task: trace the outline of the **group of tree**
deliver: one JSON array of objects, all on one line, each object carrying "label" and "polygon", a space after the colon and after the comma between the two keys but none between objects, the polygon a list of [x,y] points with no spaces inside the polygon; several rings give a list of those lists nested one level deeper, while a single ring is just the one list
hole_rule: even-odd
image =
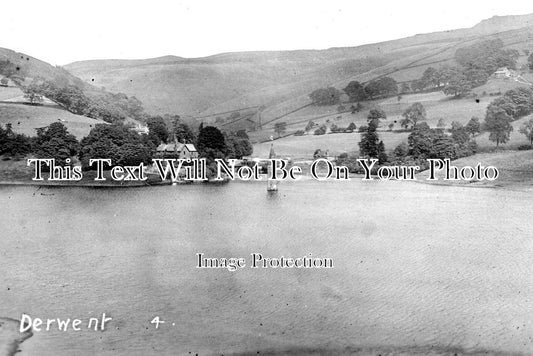
[{"label": "group of tree", "polygon": [[148,135],[139,135],[124,125],[120,124],[97,124],[80,143],[81,148],[78,155],[83,167],[89,168],[89,160],[97,158],[110,158],[114,165],[137,165],[141,163],[148,164],[154,156],[156,148],[155,144],[148,139]]},{"label": "group of tree", "polygon": [[365,84],[363,84],[357,81],[351,81],[343,90],[349,98],[350,102],[356,102],[375,99],[379,97],[386,97],[396,95],[398,92],[398,83],[392,78],[387,76],[371,81]]},{"label": "group of tree", "polygon": [[437,128],[430,128],[426,122],[421,122],[416,124],[408,137],[407,143],[402,143],[395,148],[391,157],[391,162],[395,164],[418,164],[423,166],[426,164],[426,160],[431,158],[440,159],[448,158],[452,160],[472,155],[477,151],[477,145],[465,126],[457,122],[452,122],[452,127],[447,133],[445,130]]},{"label": "group of tree", "polygon": [[386,113],[381,109],[375,108],[371,109],[367,117],[367,126],[361,137],[361,141],[359,143],[359,151],[361,156],[367,158],[373,158],[378,159],[378,164],[383,164],[387,162],[388,158],[385,152],[385,146],[382,140],[379,139],[379,135],[377,131],[381,119],[386,119]]},{"label": "group of tree", "polygon": [[506,92],[500,97],[494,100],[488,105],[484,123],[484,129],[489,132],[489,139],[498,145],[507,143],[510,138],[510,134],[513,130],[511,123],[515,120],[533,113],[533,89],[520,87]]},{"label": "group of tree", "polygon": [[115,93],[101,92],[90,96],[77,86],[69,84],[64,85],[60,85],[54,82],[40,79],[37,79],[28,85],[22,88],[25,93],[26,98],[33,104],[38,104],[46,97],[72,113],[85,116],[96,119],[100,119],[109,123],[115,123],[123,121],[127,117],[135,119],[141,119],[145,116],[142,104],[137,98],[128,96],[122,93]]},{"label": "group of tree", "polygon": [[446,65],[439,68],[429,67],[425,70],[421,78],[412,82],[410,87],[413,91],[436,90],[441,90],[447,95],[455,97],[461,97],[469,93],[471,89],[485,84],[490,76],[499,68],[504,67],[511,69],[516,69],[516,63],[520,53],[516,50],[508,49],[504,49],[504,42],[500,39],[481,41],[476,44],[458,49],[455,53],[454,60],[459,65],[455,66]]},{"label": "group of tree", "polygon": [[176,137],[185,142],[196,144],[200,158],[206,158],[210,164],[216,158],[241,158],[252,154],[253,148],[245,131],[229,132],[222,133],[217,127],[200,125],[198,137],[187,125],[179,120],[175,120],[170,131],[161,118],[156,117],[149,120],[148,125],[153,129],[148,135],[144,134],[140,135],[121,123],[109,124],[96,124],[85,138],[79,141],[67,129],[61,122],[55,122],[46,127],[37,129],[36,136],[30,137],[13,132],[11,124],[7,124],[5,128],[0,125],[0,155],[13,158],[21,158],[29,154],[39,158],[54,158],[58,164],[64,165],[68,163],[67,159],[78,157],[83,169],[96,169],[89,165],[89,160],[97,158],[110,158],[114,165],[138,165],[142,163],[149,164],[156,155],[157,146],[163,142],[172,142]]},{"label": "group of tree", "polygon": [[25,155],[31,152],[31,141],[29,137],[25,135],[20,134],[13,132],[11,123],[6,123],[5,128],[0,125],[0,155],[3,155],[11,157],[20,157]]},{"label": "group of tree", "polygon": [[400,125],[405,128],[411,126],[412,130],[418,123],[418,122],[426,120],[427,115],[424,107],[421,103],[417,102],[407,108],[402,114],[403,118],[400,122]]},{"label": "group of tree", "polygon": [[339,127],[338,125],[334,124],[331,125],[330,130],[333,133],[351,133],[355,131],[356,130],[356,126],[355,123],[351,122],[347,127]]},{"label": "group of tree", "polygon": [[12,158],[20,158],[30,154],[39,158],[54,158],[60,164],[65,164],[67,159],[74,157],[79,153],[80,145],[75,136],[69,133],[65,126],[61,122],[51,123],[48,127],[38,128],[35,136],[31,137],[13,132],[11,123],[7,123],[5,129],[0,125],[0,155]]},{"label": "group of tree", "polygon": [[39,158],[54,158],[58,164],[64,165],[68,159],[77,155],[80,149],[80,145],[75,136],[68,132],[67,128],[60,122],[55,122],[46,127],[37,129],[37,135],[32,138],[32,153]]},{"label": "group of tree", "polygon": [[317,89],[310,94],[309,96],[313,104],[319,106],[334,105],[339,103],[342,93],[337,89],[333,87],[323,88]]},{"label": "group of tree", "polygon": [[[367,117],[367,124],[359,127],[361,134],[361,139],[359,143],[359,156],[351,156],[344,154],[338,157],[337,164],[344,165],[352,171],[362,173],[361,169],[357,163],[356,158],[373,158],[379,160],[375,168],[384,165],[418,165],[422,167],[427,167],[426,159],[430,158],[445,159],[443,158],[456,159],[476,154],[477,146],[474,137],[481,132],[480,118],[472,117],[466,126],[456,121],[452,122],[451,127],[446,130],[444,123],[436,128],[431,128],[426,122],[426,111],[421,103],[414,103],[403,113],[402,127],[409,127],[411,131],[406,142],[401,143],[392,151],[387,153],[383,142],[379,136],[379,128],[382,120],[387,118],[386,113],[378,107],[371,109]],[[531,126],[528,131],[533,137],[533,120],[531,120]]]}]

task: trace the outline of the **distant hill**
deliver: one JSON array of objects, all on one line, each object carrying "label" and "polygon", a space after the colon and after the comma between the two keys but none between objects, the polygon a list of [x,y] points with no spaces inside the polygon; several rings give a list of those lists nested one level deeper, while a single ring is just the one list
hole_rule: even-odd
[{"label": "distant hill", "polygon": [[457,48],[490,38],[500,37],[508,47],[520,49],[533,48],[533,15],[495,17],[485,20],[471,28],[417,35],[407,38],[356,47],[293,51],[226,53],[203,58],[190,59],[172,56],[141,60],[98,60],[77,62],[64,66],[67,70],[89,83],[104,87],[111,91],[120,91],[137,97],[144,103],[148,112],[163,114],[168,113],[186,114],[197,116],[212,114],[248,107],[264,105],[263,119],[269,120],[308,103],[307,95],[316,88],[331,85],[341,89],[351,80],[367,81],[383,75],[390,75],[398,81],[416,80],[429,65],[453,64],[453,56]]},{"label": "distant hill", "polygon": [[29,55],[4,48],[0,48],[0,62],[8,61],[14,64],[16,68],[16,72],[15,77],[21,80],[25,83],[29,83],[35,78],[41,78],[46,80],[53,81],[61,85],[74,85],[81,88],[90,89],[91,85],[76,77],[66,70],[60,67],[55,67],[45,62],[35,58]]}]

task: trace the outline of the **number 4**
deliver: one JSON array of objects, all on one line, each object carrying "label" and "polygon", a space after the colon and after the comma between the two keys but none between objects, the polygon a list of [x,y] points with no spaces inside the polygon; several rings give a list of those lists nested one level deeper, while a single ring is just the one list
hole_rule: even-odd
[{"label": "number 4", "polygon": [[159,324],[164,323],[166,322],[162,320],[160,320],[159,316],[157,316],[152,319],[151,323],[156,325],[155,328],[157,329],[159,328]]}]

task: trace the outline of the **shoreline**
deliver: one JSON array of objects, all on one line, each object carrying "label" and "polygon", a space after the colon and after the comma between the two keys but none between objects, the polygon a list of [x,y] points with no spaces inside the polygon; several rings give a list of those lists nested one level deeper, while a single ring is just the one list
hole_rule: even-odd
[{"label": "shoreline", "polygon": [[19,347],[24,341],[33,336],[32,331],[28,332],[20,333],[18,330],[19,324],[19,320],[4,317],[0,317],[0,356],[12,356],[19,352]]},{"label": "shoreline", "polygon": [[[128,188],[145,188],[159,186],[200,184],[219,185],[231,182],[230,180],[220,181],[191,182],[183,181],[175,182],[169,181],[133,182],[125,184],[121,184],[112,181],[106,182],[71,182],[67,183],[63,182],[8,180],[4,181],[0,180],[0,186],[26,186],[66,188],[70,187],[79,188],[100,188],[104,189],[115,188],[121,189]],[[406,183],[425,184],[423,185],[450,187],[475,188],[504,190],[521,191],[533,191],[533,185],[522,182],[506,182],[494,184],[479,182],[462,182],[462,183],[442,181],[428,181],[424,179],[403,181],[399,180],[389,180]],[[300,179],[294,182],[298,182],[313,181],[312,177],[308,175],[302,175]],[[350,180],[357,180],[362,181],[363,175],[357,174],[350,174]],[[240,182],[238,179],[234,182]],[[257,182],[262,184],[262,181]]]}]

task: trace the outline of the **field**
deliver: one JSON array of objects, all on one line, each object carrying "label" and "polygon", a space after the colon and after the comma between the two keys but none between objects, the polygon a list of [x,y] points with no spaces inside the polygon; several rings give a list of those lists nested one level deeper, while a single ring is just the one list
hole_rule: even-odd
[{"label": "field", "polygon": [[20,104],[10,104],[0,103],[0,123],[3,127],[7,123],[11,123],[14,131],[20,133],[30,136],[34,136],[37,128],[45,127],[54,122],[62,122],[70,132],[80,139],[87,135],[93,126],[104,121],[97,120],[82,116],[73,114],[65,110],[58,108],[43,106],[35,106]]},{"label": "field", "polygon": [[[422,103],[426,109],[427,115],[427,122],[430,127],[436,127],[438,122],[441,117],[446,124],[446,128],[450,128],[452,122],[456,121],[465,125],[473,117],[478,117],[482,122],[485,116],[487,106],[496,97],[488,96],[472,98],[454,99],[446,96],[440,92],[405,95],[399,100],[395,97],[379,101],[364,103],[365,109],[360,112],[353,114],[349,112],[337,113],[337,106],[309,106],[296,113],[289,115],[283,119],[287,124],[287,133],[303,130],[311,119],[318,126],[324,124],[329,128],[332,123],[340,127],[347,127],[352,121],[358,127],[367,123],[366,118],[371,107],[380,107],[387,113],[387,119],[380,121],[380,137],[384,142],[387,150],[391,151],[400,143],[407,140],[408,133],[404,132],[387,131],[389,124],[393,124],[393,131],[402,128],[399,123],[406,108],[416,102]],[[357,152],[360,139],[360,133],[341,133],[316,136],[311,133],[303,136],[287,136],[274,141],[276,154],[289,157],[306,158],[311,157],[316,149],[328,150],[332,157],[344,152]],[[271,143],[267,141],[269,136],[277,137],[272,125],[260,132],[252,132],[250,135],[253,140],[261,142],[254,145],[254,156],[267,157]],[[509,142],[503,148],[515,148],[528,142],[525,136],[519,132],[519,127],[533,116],[529,116],[511,123],[514,129],[511,133]],[[485,150],[495,148],[495,144],[488,139],[488,132],[475,137],[480,150]],[[506,81],[496,79],[493,83]],[[348,109],[350,104],[344,104]]]},{"label": "field", "polygon": [[[298,158],[312,158],[316,149],[320,149],[323,151],[328,151],[328,156],[337,156],[343,152],[351,153],[358,152],[358,144],[361,134],[359,133],[353,133],[349,134],[337,134],[317,135],[291,136],[274,141],[274,148],[276,155],[283,157]],[[408,133],[380,132],[380,137],[384,142],[387,147],[393,148],[402,142],[407,140]],[[270,142],[266,142],[254,145],[254,156],[265,158],[269,156]]]},{"label": "field", "polygon": [[[406,108],[416,102],[421,102],[427,110],[427,122],[430,127],[436,127],[440,118],[444,119],[446,127],[450,128],[451,122],[456,121],[465,124],[474,116],[483,120],[487,105],[495,98],[490,96],[473,99],[452,99],[439,92],[404,95],[399,102],[396,97],[374,102],[364,103],[365,109],[358,113],[337,113],[337,106],[331,106],[321,107],[311,106],[283,119],[287,124],[287,133],[304,129],[310,119],[317,125],[324,124],[329,127],[333,123],[340,127],[347,127],[352,121],[357,127],[367,124],[367,116],[371,107],[381,107],[386,113],[388,118],[380,122],[380,137],[384,142],[387,150],[393,150],[398,144],[407,139],[408,133],[387,131],[389,124],[393,124],[393,131],[402,128],[399,123]],[[357,144],[360,140],[360,133],[347,134],[339,133],[316,136],[312,134],[301,136],[288,136],[274,141],[276,153],[291,157],[311,157],[316,149],[329,150],[330,155],[337,155],[343,152],[353,152],[358,150]],[[264,142],[254,145],[254,156],[264,157],[269,152],[270,142]],[[270,135],[277,137],[272,128],[258,133],[250,133],[251,138],[257,141],[266,141]],[[515,131],[512,136],[512,142],[524,143],[525,138],[517,132],[522,120],[514,123]],[[480,143],[485,146],[495,145],[482,135]],[[344,106],[349,108],[350,103]]]},{"label": "field", "polygon": [[0,87],[0,101],[8,101],[13,99],[14,98],[19,97],[23,95],[23,93],[19,88],[14,86],[9,86],[11,87]]}]

